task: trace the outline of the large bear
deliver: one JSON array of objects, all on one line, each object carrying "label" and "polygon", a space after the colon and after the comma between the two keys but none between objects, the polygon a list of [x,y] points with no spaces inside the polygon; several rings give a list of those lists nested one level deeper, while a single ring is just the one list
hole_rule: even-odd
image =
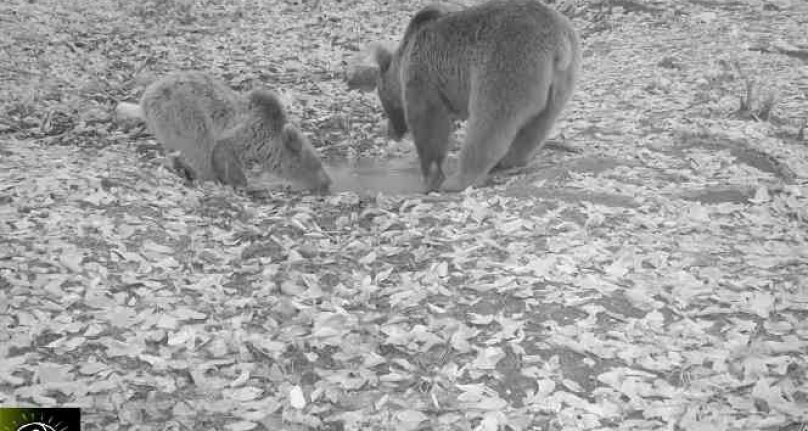
[{"label": "large bear", "polygon": [[[383,44],[374,44],[371,49],[377,68],[376,73],[352,78],[360,80],[374,78],[375,82],[348,82],[354,88],[371,89],[375,87],[388,118],[390,136],[399,140],[408,130],[412,132],[427,190],[459,191],[484,180],[490,169],[523,166],[544,142],[572,93],[579,74],[581,59],[580,41],[568,18],[536,0],[493,0],[463,10],[438,4],[425,7],[414,15],[396,49],[392,50]],[[454,119],[468,119],[466,138],[460,153],[458,171],[446,179],[442,168]]]}]

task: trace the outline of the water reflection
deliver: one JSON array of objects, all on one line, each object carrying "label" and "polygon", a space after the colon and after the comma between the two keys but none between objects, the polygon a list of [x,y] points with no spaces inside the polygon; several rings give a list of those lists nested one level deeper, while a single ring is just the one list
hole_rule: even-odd
[{"label": "water reflection", "polygon": [[391,194],[402,194],[423,193],[424,189],[417,157],[385,159],[365,158],[347,160],[332,160],[328,162],[326,168],[333,181],[331,190],[335,193],[350,191],[364,195],[374,195],[378,193]]}]

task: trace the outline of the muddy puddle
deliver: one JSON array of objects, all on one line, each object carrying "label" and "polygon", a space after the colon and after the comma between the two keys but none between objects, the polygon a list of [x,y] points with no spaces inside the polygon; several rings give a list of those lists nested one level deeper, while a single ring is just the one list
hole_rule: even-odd
[{"label": "muddy puddle", "polygon": [[[520,177],[519,181],[511,182],[502,194],[509,197],[536,197],[548,200],[558,200],[571,202],[588,201],[607,206],[629,208],[639,206],[633,197],[610,193],[595,192],[565,187],[568,172],[585,173],[596,175],[623,166],[636,166],[636,162],[605,157],[589,156],[578,156],[564,162],[538,162],[521,170],[494,173],[496,180],[489,179],[489,184],[502,182],[515,175]],[[366,196],[374,196],[380,193],[387,195],[423,195],[424,188],[417,156],[413,154],[409,156],[388,158],[331,159],[325,164],[332,181],[331,193],[352,192]],[[687,190],[677,194],[680,198],[710,204],[727,202],[742,203],[754,195],[754,190],[728,186],[720,186],[694,190]],[[448,174],[457,168],[457,158],[448,158],[443,170]]]},{"label": "muddy puddle", "polygon": [[[326,168],[333,181],[331,191],[335,193],[350,191],[362,195],[375,195],[379,193],[390,195],[413,194],[423,194],[424,188],[417,157],[414,153],[411,157],[400,157],[384,159],[374,158],[345,159],[329,160],[326,164]],[[528,174],[523,184],[512,186],[510,193],[532,195],[537,193],[537,188],[529,184],[541,179],[556,182],[563,181],[563,175],[566,170],[595,173],[613,168],[619,164],[612,160],[597,158],[580,157],[576,161],[557,166],[552,163],[532,166],[524,169],[496,174],[502,177]],[[444,166],[444,172],[448,174],[457,168],[457,158],[448,158]]]},{"label": "muddy puddle", "polygon": [[[414,153],[411,157],[398,157],[385,159],[369,158],[329,160],[326,164],[326,168],[333,181],[331,190],[336,193],[350,191],[363,195],[374,195],[380,193],[391,195],[406,194],[420,194],[425,192],[417,157]],[[530,185],[538,180],[548,180],[552,183],[563,182],[564,172],[568,170],[578,172],[587,172],[595,174],[619,166],[620,162],[614,160],[594,157],[578,157],[574,160],[564,164],[546,163],[533,165],[520,170],[500,172],[494,175],[504,178],[514,175],[526,175],[524,183],[513,185],[510,192],[517,195],[532,195],[537,193],[537,187]],[[444,172],[448,174],[457,168],[457,158],[449,157],[444,165]]]},{"label": "muddy puddle", "polygon": [[331,177],[333,182],[331,190],[335,193],[350,191],[363,195],[374,195],[381,193],[390,195],[403,194],[423,193],[424,189],[417,157],[384,159],[364,158],[349,160],[331,160],[326,165],[326,169]]}]

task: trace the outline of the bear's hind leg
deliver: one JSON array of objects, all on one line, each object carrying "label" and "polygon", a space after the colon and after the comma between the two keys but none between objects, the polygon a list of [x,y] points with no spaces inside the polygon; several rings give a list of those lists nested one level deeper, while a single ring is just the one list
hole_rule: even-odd
[{"label": "bear's hind leg", "polygon": [[474,113],[469,117],[467,135],[459,156],[459,169],[447,179],[440,188],[444,191],[461,191],[470,186],[477,185],[486,178],[488,173],[508,151],[511,144],[519,132],[525,121],[524,115],[520,112],[510,112],[503,110],[496,115],[479,116]]},{"label": "bear's hind leg", "polygon": [[407,117],[419,157],[421,170],[425,183],[427,192],[437,190],[445,178],[442,167],[447,152],[452,125],[452,119],[446,108],[440,103],[430,103],[424,100],[409,102]]}]

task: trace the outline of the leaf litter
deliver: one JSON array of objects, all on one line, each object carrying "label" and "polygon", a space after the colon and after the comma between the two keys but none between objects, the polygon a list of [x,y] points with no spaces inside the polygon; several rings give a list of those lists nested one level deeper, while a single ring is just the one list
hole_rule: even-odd
[{"label": "leaf litter", "polygon": [[[746,24],[753,7],[705,12],[697,3],[667,4],[670,13],[687,12],[671,25],[669,17],[631,13],[620,16],[620,28],[600,32],[595,14],[577,20],[589,49],[582,84],[559,127],[586,155],[541,152],[537,166],[493,179],[489,186],[452,197],[345,193],[306,197],[278,190],[254,196],[211,185],[187,187],[147,155],[133,137],[96,119],[112,98],[125,96],[122,70],[132,72],[149,49],[158,49],[165,69],[209,63],[238,86],[258,80],[281,86],[291,114],[326,155],[386,157],[401,151],[380,141],[382,116],[373,96],[346,92],[338,69],[360,46],[374,38],[397,35],[417,5],[398,5],[382,14],[374,4],[356,0],[349,9],[324,0],[316,6],[246,2],[197,10],[169,1],[160,15],[147,8],[52,8],[68,17],[81,11],[115,18],[58,29],[65,38],[100,47],[102,56],[73,43],[49,46],[47,55],[68,82],[61,101],[49,100],[42,89],[31,89],[33,109],[4,108],[13,126],[0,143],[0,321],[0,402],[4,405],[82,406],[86,426],[254,429],[681,429],[693,430],[800,429],[807,423],[808,279],[806,148],[781,137],[792,119],[807,114],[798,93],[800,65],[792,58],[748,52],[733,38],[773,32],[786,39],[800,34],[787,15],[769,12],[778,26],[757,30]],[[782,93],[780,123],[753,122],[732,115],[742,72],[725,66],[733,62],[775,77],[769,84]],[[20,13],[37,17],[31,43],[40,43],[62,15],[45,13],[41,2],[22,9]],[[143,26],[153,18],[176,27],[174,32]],[[782,14],[799,12],[802,5],[782,2]],[[102,71],[97,83],[87,83],[90,69]],[[75,64],[81,55],[94,59],[79,70]],[[232,23],[241,23],[247,31],[222,31]],[[18,69],[27,67],[25,54],[16,54]]]}]

